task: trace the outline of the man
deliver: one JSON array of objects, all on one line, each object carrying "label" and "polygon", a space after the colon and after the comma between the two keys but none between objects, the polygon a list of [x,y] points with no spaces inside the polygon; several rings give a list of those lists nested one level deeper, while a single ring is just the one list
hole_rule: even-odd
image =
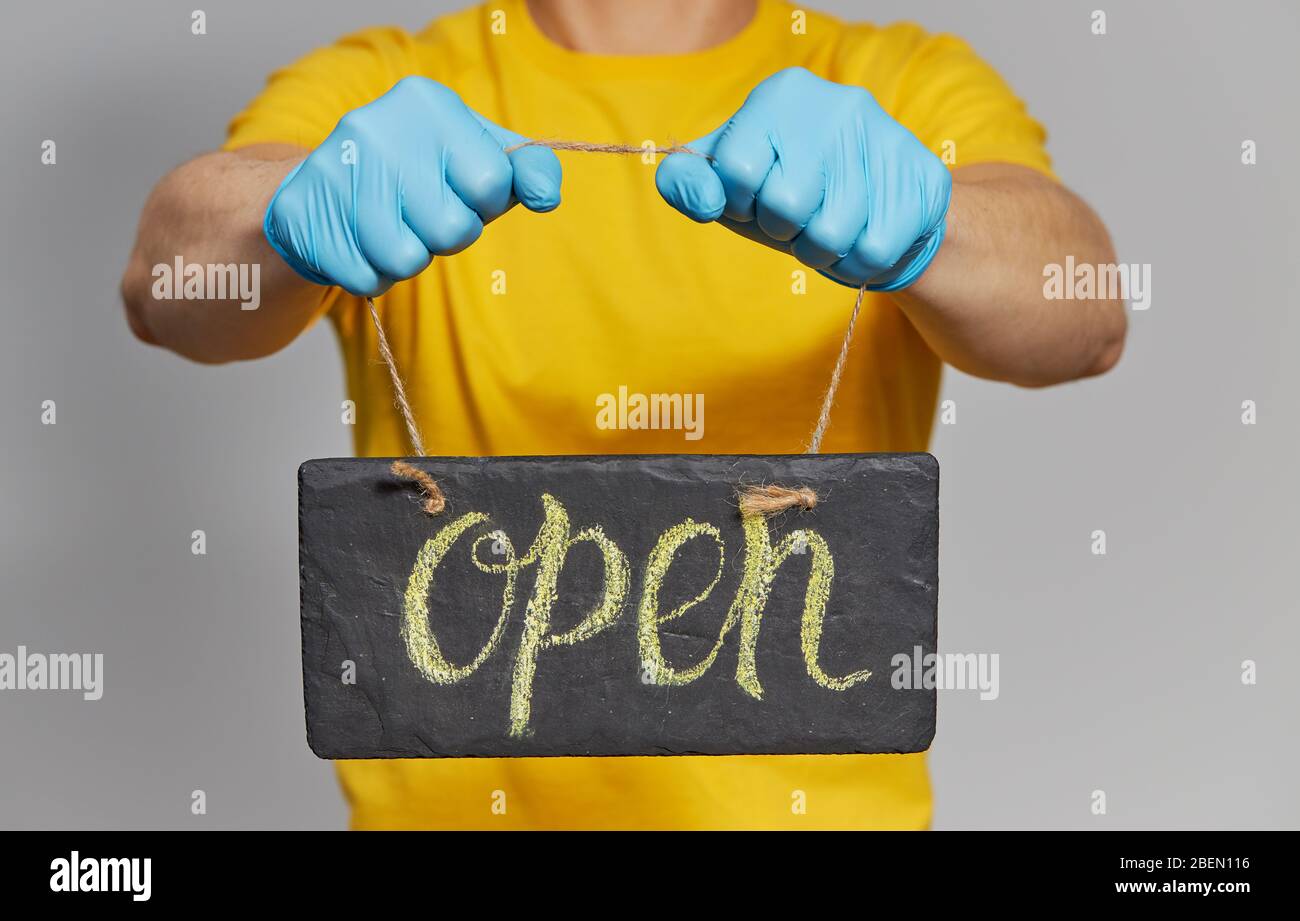
[{"label": "man", "polygon": [[[1036,387],[1102,373],[1118,360],[1127,323],[1121,301],[1046,301],[1043,268],[1051,263],[1114,263],[1105,227],[1052,175],[1041,129],[999,77],[960,40],[904,26],[849,25],[772,0],[668,0],[639,4],[570,0],[504,0],[442,18],[414,36],[394,27],[364,30],[284,68],[231,124],[224,150],[199,157],[164,177],[148,201],[122,291],[137,336],[203,363],[260,357],[281,349],[324,313],[339,335],[357,415],[356,453],[392,457],[410,453],[362,295],[374,295],[431,453],[450,455],[628,453],[794,453],[804,448],[859,285],[867,294],[823,451],[925,451],[944,362],[983,377]],[[927,827],[932,809],[924,755],[890,756],[442,760],[339,763],[355,827]],[[188,262],[261,264],[262,308],[243,312],[234,301],[155,301],[149,267],[180,255]],[[623,385],[632,392],[704,394],[707,418],[698,441],[679,430],[601,428],[595,401]],[[564,152],[566,176],[551,149],[516,144],[540,137],[638,144],[686,139],[692,151],[644,159]],[[507,794],[506,814],[492,814],[494,790]],[[792,814],[793,791],[804,791],[807,814]]]}]

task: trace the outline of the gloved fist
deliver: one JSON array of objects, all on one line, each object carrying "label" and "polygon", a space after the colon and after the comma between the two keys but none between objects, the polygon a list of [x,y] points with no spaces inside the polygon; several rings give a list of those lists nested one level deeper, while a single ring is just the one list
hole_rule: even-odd
[{"label": "gloved fist", "polygon": [[452,90],[423,77],[406,77],[380,98],[343,116],[329,137],[286,177],[267,208],[263,228],[270,245],[302,276],[321,285],[339,285],[353,294],[375,296],[397,281],[420,274],[434,255],[449,255],[465,249],[479,237],[485,224],[500,216],[517,202],[534,211],[552,211],[560,202],[561,167],[552,150],[530,146],[506,155],[503,149],[526,139],[496,125],[469,109]]},{"label": "gloved fist", "polygon": [[942,242],[952,180],[943,162],[886,113],[866,90],[826,81],[799,67],[778,72],[759,84],[728,123],[688,146],[712,160],[680,152],[662,160],[655,182],[664,199],[697,222],[717,221],[733,231],[794,256],[800,262],[843,284],[886,292],[910,285],[930,263]]}]

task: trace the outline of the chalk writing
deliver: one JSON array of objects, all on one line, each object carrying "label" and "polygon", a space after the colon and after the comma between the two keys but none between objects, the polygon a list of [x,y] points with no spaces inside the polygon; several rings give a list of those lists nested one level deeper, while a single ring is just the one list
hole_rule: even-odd
[{"label": "chalk writing", "polygon": [[[487,641],[467,665],[454,665],[443,655],[431,626],[429,600],[437,569],[463,534],[490,519],[484,512],[470,512],[450,522],[424,544],[416,558],[405,591],[401,632],[410,661],[427,680],[436,684],[454,684],[468,677],[499,648],[514,604],[519,575],[524,568],[537,565],[535,585],[525,609],[522,634],[513,667],[509,708],[511,736],[526,735],[531,713],[534,680],[542,653],[553,646],[580,644],[612,626],[623,611],[633,574],[626,556],[598,525],[573,533],[566,508],[554,495],[542,494],[544,519],[527,552],[518,557],[507,534],[499,528],[474,540],[469,551],[474,566],[482,572],[504,576],[500,614]],[[757,673],[756,654],[762,620],[772,585],[781,566],[792,555],[811,557],[800,630],[801,650],[808,676],[821,687],[841,692],[871,677],[866,668],[838,678],[827,674],[820,664],[820,645],[835,565],[827,540],[807,527],[790,532],[773,547],[767,520],[758,514],[743,518],[744,552],[741,582],[709,653],[693,664],[676,665],[666,660],[658,631],[708,598],[722,577],[727,552],[721,530],[714,525],[689,518],[663,532],[648,556],[637,613],[637,639],[643,670],[651,683],[677,687],[697,680],[712,666],[730,633],[739,624],[740,632],[736,682],[747,695],[760,700],[764,692]],[[603,593],[594,607],[572,629],[558,634],[551,631],[551,612],[557,602],[559,577],[570,549],[584,541],[595,545],[603,557]],[[717,548],[717,565],[711,582],[692,598],[663,614],[658,601],[674,558],[686,543],[705,537]],[[504,562],[484,562],[479,553],[484,543]]]}]

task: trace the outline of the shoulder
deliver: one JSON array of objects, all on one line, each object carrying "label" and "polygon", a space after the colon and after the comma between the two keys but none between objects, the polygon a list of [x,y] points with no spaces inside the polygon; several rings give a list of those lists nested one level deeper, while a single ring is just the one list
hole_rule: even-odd
[{"label": "shoulder", "polygon": [[829,65],[836,81],[866,86],[887,107],[894,102],[906,76],[926,66],[926,62],[944,53],[945,49],[968,48],[964,41],[955,35],[930,32],[914,22],[897,22],[885,25],[858,23],[842,25],[831,50]]},{"label": "shoulder", "polygon": [[[930,33],[917,23],[904,21],[886,24],[846,22],[827,14],[808,12],[806,18],[792,22],[792,45],[803,45],[801,57],[808,61],[809,69],[832,81],[866,87],[887,109],[897,94],[903,77],[946,48],[967,47],[956,35]],[[791,7],[792,13],[803,13]]]}]

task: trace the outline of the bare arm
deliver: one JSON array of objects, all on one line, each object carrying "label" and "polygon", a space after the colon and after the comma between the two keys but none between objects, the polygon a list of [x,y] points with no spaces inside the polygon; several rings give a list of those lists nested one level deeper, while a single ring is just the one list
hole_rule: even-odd
[{"label": "bare arm", "polygon": [[946,362],[973,375],[1029,386],[1043,386],[1103,373],[1117,363],[1127,329],[1123,299],[1049,300],[1043,295],[1044,268],[1073,254],[1076,264],[1112,264],[1117,259],[1104,226],[1088,206],[1062,186],[1028,168],[1009,164],[976,164],[955,170],[946,236],[933,262],[912,286],[893,295],[933,350]]},{"label": "bare arm", "polygon": [[[213,363],[260,357],[273,353],[291,342],[317,313],[329,289],[309,283],[296,274],[269,246],[263,233],[263,218],[268,203],[285,176],[308,152],[289,145],[261,145],[232,153],[216,152],[203,155],[168,173],[152,191],[141,216],[137,238],[120,286],[130,326],[138,338],[200,362]],[[237,300],[164,300],[153,297],[154,265],[172,265],[178,255],[188,264],[258,264],[260,276],[260,307],[244,311]]]}]

